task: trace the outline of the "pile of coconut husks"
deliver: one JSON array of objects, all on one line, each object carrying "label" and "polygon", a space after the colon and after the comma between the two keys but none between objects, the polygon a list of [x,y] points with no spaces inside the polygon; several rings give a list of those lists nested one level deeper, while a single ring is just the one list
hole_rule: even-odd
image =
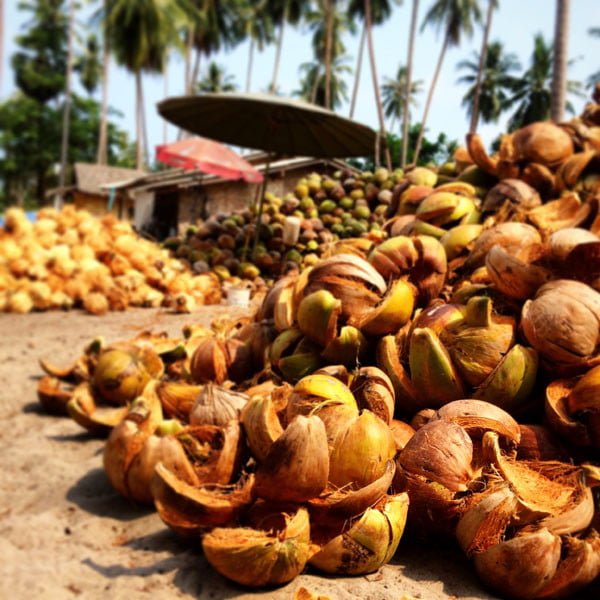
[{"label": "pile of coconut husks", "polygon": [[600,237],[600,105],[590,103],[582,116],[562,126],[540,121],[504,137],[497,155],[488,156],[477,136],[469,136],[466,150],[457,156],[455,177],[433,172],[423,184],[407,178],[393,189],[393,217],[386,225],[389,237],[380,243],[346,239],[308,269],[282,277],[269,291],[257,313],[245,319],[215,322],[210,331],[190,324],[178,339],[147,331],[129,340],[108,345],[94,339],[72,366],[61,368],[42,362],[47,375],[39,382],[39,399],[50,412],[67,414],[88,430],[107,434],[103,465],[114,488],[134,502],[152,504],[168,528],[201,544],[207,560],[222,575],[252,588],[286,583],[306,568],[327,574],[357,575],[374,572],[392,558],[405,534],[455,541],[469,558],[485,586],[506,598],[560,598],[587,587],[600,573]]},{"label": "pile of coconut husks", "polygon": [[72,205],[66,205],[60,211],[46,207],[38,211],[35,221],[30,221],[22,209],[13,206],[6,211],[4,227],[0,227],[0,312],[28,313],[35,310],[67,309],[81,307],[93,314],[101,315],[110,310],[125,310],[128,306],[151,307],[166,306],[180,312],[190,312],[197,305],[220,303],[222,285],[215,274],[195,274],[184,262],[170,257],[169,252],[153,242],[140,237],[129,224],[109,215],[99,219],[84,210],[78,210]]}]

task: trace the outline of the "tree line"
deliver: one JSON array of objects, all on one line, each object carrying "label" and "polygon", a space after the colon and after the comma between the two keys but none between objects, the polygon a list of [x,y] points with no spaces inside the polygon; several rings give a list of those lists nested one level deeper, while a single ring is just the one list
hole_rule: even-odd
[{"label": "tree line", "polygon": [[[454,147],[444,136],[433,142],[425,138],[426,125],[433,104],[437,82],[449,50],[481,30],[482,49],[458,63],[459,83],[467,87],[462,103],[470,119],[470,131],[475,131],[480,123],[497,122],[501,115],[510,114],[509,126],[512,130],[532,121],[552,118],[559,122],[571,108],[567,95],[584,96],[582,83],[567,80],[567,55],[569,0],[555,0],[555,36],[535,35],[529,65],[523,65],[493,35],[493,16],[500,0],[431,0],[423,13],[419,0],[412,0],[406,59],[398,68],[395,77],[379,80],[372,31],[388,20],[402,0],[96,0],[90,24],[93,32],[83,39],[78,21],[82,8],[76,0],[23,0],[18,6],[29,18],[16,40],[19,48],[11,59],[18,92],[0,105],[0,165],[3,201],[42,200],[50,182],[64,183],[69,164],[79,160],[144,168],[149,162],[144,108],[143,75],[151,72],[165,75],[170,54],[178,51],[184,58],[184,88],[188,94],[231,91],[252,91],[254,53],[273,43],[276,52],[267,92],[280,93],[278,83],[280,59],[287,29],[294,26],[310,36],[313,59],[299,66],[299,89],[285,91],[306,101],[339,111],[344,102],[350,102],[349,116],[353,117],[365,52],[368,56],[379,129],[388,160],[403,166],[425,162],[441,150]],[[110,58],[134,75],[136,111],[135,143],[109,118],[117,115],[109,106]],[[442,33],[438,57],[428,90],[412,74],[417,34],[431,27]],[[249,40],[246,79],[242,88],[214,58],[224,53]],[[353,66],[343,41],[348,34],[361,36],[356,61]],[[86,96],[73,93],[72,77],[77,75]],[[586,83],[591,86],[600,76],[595,72]],[[590,35],[599,36],[599,28],[590,28]],[[427,91],[422,111],[420,98]],[[354,74],[352,91],[347,82]],[[100,101],[94,99],[100,87]]]}]

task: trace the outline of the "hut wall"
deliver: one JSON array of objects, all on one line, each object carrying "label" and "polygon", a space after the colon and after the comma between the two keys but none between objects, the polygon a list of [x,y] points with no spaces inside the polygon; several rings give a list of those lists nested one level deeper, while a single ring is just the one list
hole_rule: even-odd
[{"label": "hut wall", "polygon": [[73,200],[76,208],[86,210],[96,217],[100,217],[104,216],[110,212],[117,217],[127,221],[130,221],[130,211],[127,209],[132,209],[133,205],[129,200],[125,199],[120,194],[115,198],[111,212],[108,210],[109,196],[90,194],[76,190],[73,193]]},{"label": "hut wall", "polygon": [[[181,190],[179,198],[179,231],[184,231],[190,223],[194,223],[198,220],[221,212],[228,213],[246,208],[254,202],[257,193],[258,185],[239,181],[224,181],[218,183],[191,187]],[[315,166],[298,169],[291,169],[283,172],[280,170],[270,174],[267,190],[280,197],[293,190],[299,179],[315,171]]]},{"label": "hut wall", "polygon": [[135,204],[134,225],[138,231],[151,221],[154,207],[154,192],[150,191],[144,191],[135,194]]}]

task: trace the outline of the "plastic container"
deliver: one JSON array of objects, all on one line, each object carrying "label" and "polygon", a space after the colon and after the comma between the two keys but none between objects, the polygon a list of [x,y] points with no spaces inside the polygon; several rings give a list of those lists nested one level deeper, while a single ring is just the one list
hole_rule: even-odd
[{"label": "plastic container", "polygon": [[294,246],[298,241],[300,232],[301,220],[300,218],[291,216],[286,216],[283,226],[283,235],[282,235],[284,244],[288,246]]},{"label": "plastic container", "polygon": [[227,304],[230,306],[248,307],[250,302],[250,289],[245,287],[231,287],[227,292]]}]

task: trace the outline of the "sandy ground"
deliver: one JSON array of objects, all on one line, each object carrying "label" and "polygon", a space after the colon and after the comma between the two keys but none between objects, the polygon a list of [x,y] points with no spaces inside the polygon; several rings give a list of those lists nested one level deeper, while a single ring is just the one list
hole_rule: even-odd
[{"label": "sandy ground", "polygon": [[176,336],[185,322],[207,322],[228,309],[210,307],[189,315],[171,315],[155,310],[134,310],[97,317],[75,311],[16,315],[0,314],[0,454],[1,458],[0,499],[0,598],[60,599],[78,597],[87,599],[188,598],[214,599],[266,597],[275,600],[291,599],[299,585],[337,600],[401,600],[403,596],[433,600],[450,598],[493,599],[480,585],[467,561],[456,547],[421,546],[404,539],[394,560],[372,576],[352,578],[326,578],[310,570],[283,588],[253,593],[227,582],[210,568],[202,555],[200,544],[185,543],[165,527],[153,511],[130,503],[112,490],[101,467],[103,440],[92,437],[67,418],[51,417],[42,413],[36,399],[36,381],[41,372],[37,362],[39,357],[51,358],[56,364],[65,364],[79,354],[85,343],[94,336],[103,335],[108,342],[128,338],[141,329],[165,330]]}]

